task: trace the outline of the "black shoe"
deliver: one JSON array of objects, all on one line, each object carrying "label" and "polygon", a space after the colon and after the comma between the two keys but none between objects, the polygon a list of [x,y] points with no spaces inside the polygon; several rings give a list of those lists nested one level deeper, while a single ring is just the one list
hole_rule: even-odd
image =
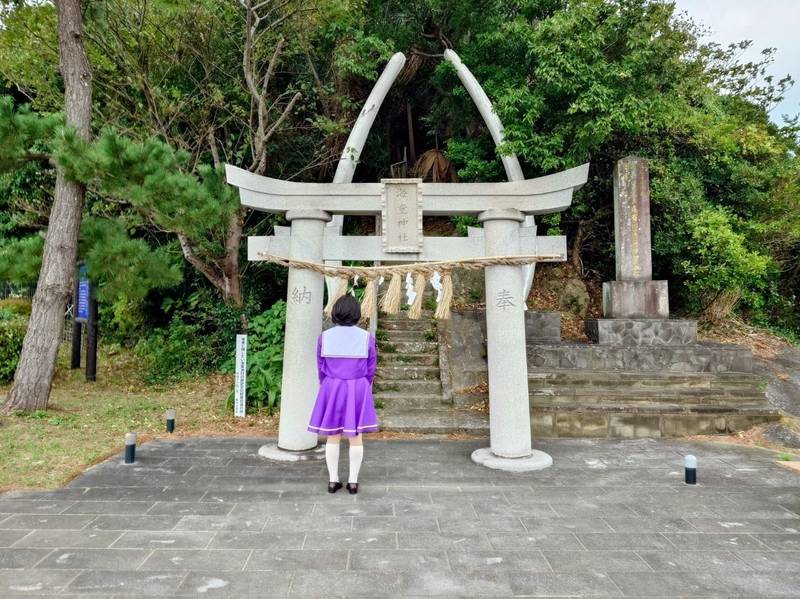
[{"label": "black shoe", "polygon": [[346,487],[348,491],[351,495],[357,494],[358,492],[358,483],[347,483]]},{"label": "black shoe", "polygon": [[341,482],[329,482],[327,490],[328,490],[328,493],[336,493],[343,486]]}]

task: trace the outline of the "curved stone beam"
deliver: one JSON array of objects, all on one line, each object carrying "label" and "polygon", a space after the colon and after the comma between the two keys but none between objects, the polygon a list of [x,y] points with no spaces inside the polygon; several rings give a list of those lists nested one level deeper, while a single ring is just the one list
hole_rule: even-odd
[{"label": "curved stone beam", "polygon": [[[468,68],[463,63],[457,53],[450,49],[446,49],[443,56],[453,65],[459,78],[479,111],[496,145],[500,146],[504,141],[504,129],[499,117],[493,109],[492,103],[481,86]],[[500,156],[509,182],[525,179],[518,159],[515,153],[507,156]]]},{"label": "curved stone beam", "polygon": [[[472,73],[463,63],[457,53],[450,49],[446,49],[443,56],[453,65],[459,78],[478,109],[495,143],[499,147],[504,141],[504,129],[500,118],[493,109],[492,104],[482,87]],[[516,154],[500,157],[509,181],[518,181],[525,178]],[[535,273],[535,263],[523,268],[524,274],[524,294],[526,298],[530,291]],[[526,227],[535,227],[535,218],[531,215],[527,215],[522,225]]]},{"label": "curved stone beam", "polygon": [[350,183],[367,138],[379,110],[389,90],[405,64],[406,59],[403,53],[398,52],[392,56],[374,86],[353,126],[340,158],[333,180],[334,183]]},{"label": "curved stone beam", "polygon": [[[421,183],[423,213],[431,215],[463,215],[476,214],[491,208],[512,208],[527,214],[547,214],[565,210],[570,206],[573,192],[586,183],[589,163],[574,168],[538,178],[519,181],[491,183]],[[240,198],[243,205],[256,210],[278,213],[294,210],[315,209],[337,214],[368,215],[381,213],[381,183],[314,183],[287,181],[260,176],[231,165],[226,165],[226,180],[240,189]]]},{"label": "curved stone beam", "polygon": [[[406,62],[406,58],[403,53],[398,52],[392,56],[376,82],[352,128],[339,160],[333,179],[333,183],[352,183],[354,172],[369,133],[381,106],[387,94]],[[341,234],[344,219],[343,215],[336,214],[327,226],[338,234]],[[329,294],[334,293],[338,281],[332,277],[326,277],[326,282]]]}]

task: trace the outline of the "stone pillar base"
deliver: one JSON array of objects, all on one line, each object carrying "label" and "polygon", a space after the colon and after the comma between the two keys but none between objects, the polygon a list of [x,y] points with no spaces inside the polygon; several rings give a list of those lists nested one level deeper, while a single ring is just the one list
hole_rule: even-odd
[{"label": "stone pillar base", "polygon": [[282,449],[278,447],[277,443],[269,443],[260,447],[258,451],[259,456],[270,460],[284,462],[291,462],[315,460],[321,460],[325,458],[324,449],[324,445],[318,445],[317,447],[307,450],[295,451]]},{"label": "stone pillar base", "polygon": [[518,458],[506,458],[498,456],[492,453],[491,448],[486,448],[475,450],[471,455],[472,462],[494,469],[512,472],[523,472],[541,470],[552,466],[553,461],[550,455],[538,450],[533,450],[529,456]]},{"label": "stone pillar base", "polygon": [[605,318],[669,318],[669,309],[668,286],[667,281],[612,281],[603,283],[602,291],[603,295],[603,314]]}]

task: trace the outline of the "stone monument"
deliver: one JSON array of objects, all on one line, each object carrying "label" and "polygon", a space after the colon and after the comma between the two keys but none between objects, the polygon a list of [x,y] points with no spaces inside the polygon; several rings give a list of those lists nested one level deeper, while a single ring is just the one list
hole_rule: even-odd
[{"label": "stone monument", "polygon": [[650,214],[649,172],[646,160],[636,157],[626,157],[616,163],[614,170],[614,207],[616,280],[603,283],[603,313],[606,318],[669,318],[668,286],[667,281],[652,281]]},{"label": "stone monument", "polygon": [[[384,180],[379,183],[296,183],[258,176],[227,164],[227,181],[240,189],[241,204],[256,210],[285,214],[291,229],[278,229],[273,237],[248,237],[248,259],[263,260],[266,255],[318,263],[339,261],[420,262],[503,256],[537,256],[544,260],[566,260],[566,238],[536,236],[535,225],[521,227],[528,217],[565,210],[571,203],[572,194],[588,179],[588,164],[541,178],[513,180],[505,183],[426,183],[419,180]],[[519,471],[544,468],[553,463],[549,455],[533,450],[529,416],[524,314],[526,294],[526,274],[520,266],[490,266],[486,268],[487,325],[490,398],[490,447],[474,452],[473,460],[490,467]],[[287,317],[278,448],[291,451],[311,450],[318,444],[316,435],[305,430],[318,388],[317,377],[308,375],[316,369],[315,342],[322,329],[323,276],[308,270],[290,268],[287,293]],[[483,244],[472,238],[427,238],[421,235],[422,215],[477,215],[484,224]],[[336,215],[383,215],[383,236],[342,236],[336,227],[324,226]],[[451,50],[446,57],[457,65],[463,78],[477,83]]]},{"label": "stone monument", "polygon": [[586,333],[599,344],[611,344],[619,342],[648,344],[654,341],[668,345],[692,343],[696,340],[696,322],[685,320],[669,320],[668,281],[652,281],[649,171],[646,159],[630,156],[617,161],[614,170],[614,215],[616,280],[602,283],[603,319],[588,320]]}]

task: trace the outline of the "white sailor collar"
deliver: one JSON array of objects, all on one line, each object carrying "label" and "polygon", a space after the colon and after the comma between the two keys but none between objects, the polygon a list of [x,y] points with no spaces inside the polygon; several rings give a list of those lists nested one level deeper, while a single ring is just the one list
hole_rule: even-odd
[{"label": "white sailor collar", "polygon": [[367,358],[369,350],[369,333],[361,328],[354,326],[336,326],[322,333],[321,354],[324,357],[341,358]]}]

